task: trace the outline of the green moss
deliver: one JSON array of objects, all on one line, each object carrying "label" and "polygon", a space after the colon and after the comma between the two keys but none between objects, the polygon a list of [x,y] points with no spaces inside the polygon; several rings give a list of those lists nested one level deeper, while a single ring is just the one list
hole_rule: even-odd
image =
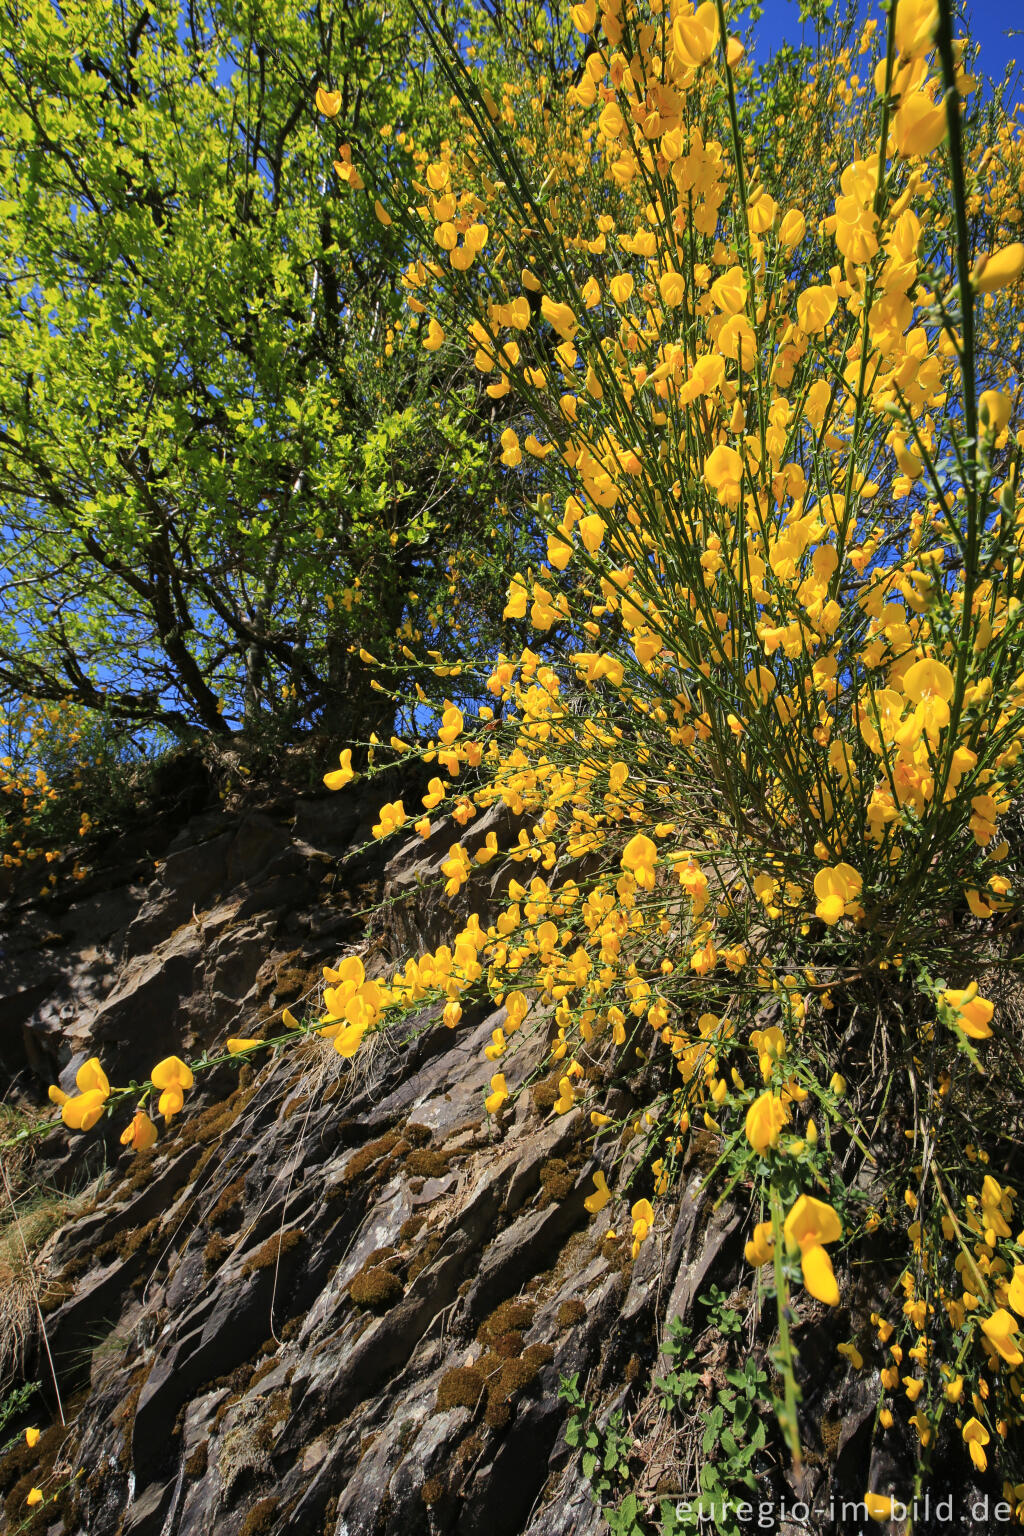
[{"label": "green moss", "polygon": [[495,1354],[502,1358],[512,1359],[518,1356],[522,1350],[524,1341],[522,1332],[512,1330],[494,1339],[493,1346]]},{"label": "green moss", "polygon": [[273,989],[277,1002],[284,1003],[304,995],[318,979],[316,971],[311,972],[297,967],[282,966],[276,974]]},{"label": "green moss", "polygon": [[557,1071],[533,1085],[531,1089],[531,1097],[536,1108],[542,1113],[547,1113],[552,1109],[559,1094],[559,1075]]},{"label": "green moss", "polygon": [[578,1299],[568,1299],[560,1305],[557,1315],[557,1325],[560,1330],[566,1330],[583,1321],[587,1314],[585,1305]]},{"label": "green moss", "polygon": [[399,1231],[399,1238],[403,1241],[410,1241],[416,1237],[426,1223],[426,1217],[421,1214],[411,1217],[403,1223]]},{"label": "green moss", "polygon": [[447,1486],[443,1478],[435,1476],[426,1480],[421,1490],[421,1496],[423,1503],[429,1507],[441,1501],[447,1492]]},{"label": "green moss", "polygon": [[141,1174],[149,1175],[152,1171],[152,1167],[158,1148],[154,1146],[137,1152],[127,1165],[124,1171],[124,1177],[129,1180],[134,1179]]},{"label": "green moss", "polygon": [[597,1244],[596,1252],[608,1261],[610,1265],[624,1273],[630,1269],[630,1245],[621,1239],[604,1238]]},{"label": "green moss", "polygon": [[275,1430],[277,1425],[290,1416],[291,1408],[290,1392],[288,1388],[279,1388],[271,1393],[265,1400],[264,1411],[259,1424],[253,1435],[253,1443],[269,1455],[275,1443]]},{"label": "green moss", "polygon": [[239,1530],[239,1536],[259,1536],[270,1528],[275,1513],[280,1503],[279,1497],[269,1496],[257,1502],[248,1513]]},{"label": "green moss", "polygon": [[484,1421],[490,1429],[502,1429],[510,1422],[512,1414],[512,1404],[510,1400],[503,1397],[497,1392],[489,1391],[484,1416]]},{"label": "green moss", "polygon": [[555,1157],[549,1159],[542,1164],[540,1169],[541,1197],[538,1203],[540,1207],[563,1200],[571,1193],[575,1182],[575,1176],[570,1170],[569,1165],[563,1158]]},{"label": "green moss", "polygon": [[414,1147],[425,1147],[432,1139],[433,1133],[429,1127],[416,1123],[408,1123],[405,1128],[405,1136]]},{"label": "green moss", "polygon": [[482,1455],[484,1448],[484,1441],[478,1433],[474,1432],[461,1441],[457,1447],[452,1460],[452,1466],[461,1470],[477,1460]]},{"label": "green moss", "polygon": [[[487,1402],[484,1418],[488,1426],[496,1429],[505,1427],[510,1420],[514,1399],[533,1383],[542,1368],[553,1356],[553,1349],[545,1344],[530,1345],[518,1358],[504,1359],[496,1373],[492,1372],[488,1381]],[[481,1367],[500,1357],[494,1356],[479,1363]]]},{"label": "green moss", "polygon": [[705,1129],[691,1131],[686,1151],[686,1163],[694,1165],[699,1171],[706,1174],[714,1165],[720,1152],[720,1138],[715,1134]]},{"label": "green moss", "polygon": [[232,1245],[220,1232],[215,1232],[210,1238],[205,1246],[203,1254],[204,1269],[208,1274],[213,1272],[224,1258],[231,1250]]},{"label": "green moss", "polygon": [[483,1393],[485,1386],[484,1376],[478,1368],[471,1366],[455,1367],[443,1375],[438,1385],[435,1412],[446,1411],[459,1406],[475,1409]]},{"label": "green moss", "polygon": [[242,1268],[242,1277],[245,1278],[258,1271],[277,1263],[280,1257],[295,1247],[304,1240],[305,1234],[302,1229],[294,1228],[274,1235],[261,1245],[245,1262]]},{"label": "green moss", "polygon": [[309,1092],[295,1096],[288,1101],[284,1108],[282,1116],[283,1120],[288,1120],[301,1108],[308,1103],[312,1096]]},{"label": "green moss", "polygon": [[275,1357],[263,1360],[256,1368],[249,1379],[246,1390],[250,1391],[266,1376],[276,1369],[278,1363]]},{"label": "green moss", "polygon": [[501,1370],[500,1377],[500,1384],[503,1390],[508,1393],[520,1392],[533,1383],[542,1368],[553,1358],[554,1352],[551,1346],[543,1343],[536,1343],[529,1346],[518,1359],[506,1361]]},{"label": "green moss", "polygon": [[405,1159],[405,1167],[411,1175],[424,1178],[441,1178],[448,1172],[450,1160],[448,1155],[440,1151],[424,1148],[419,1148],[411,1151]]},{"label": "green moss", "polygon": [[397,1302],[403,1294],[403,1287],[399,1278],[385,1264],[362,1270],[354,1277],[347,1290],[353,1303],[365,1309],[386,1310]]},{"label": "green moss", "polygon": [[226,1186],[214,1206],[208,1219],[211,1224],[216,1224],[231,1213],[241,1202],[244,1196],[245,1179],[244,1175],[240,1175]]},{"label": "green moss", "polygon": [[430,1263],[441,1246],[441,1237],[437,1234],[431,1234],[410,1261],[407,1273],[409,1283],[413,1282],[417,1277]]},{"label": "green moss", "polygon": [[395,1247],[388,1245],[372,1251],[365,1261],[363,1267],[364,1269],[373,1267],[384,1262],[398,1257],[398,1252]]},{"label": "green moss", "polygon": [[161,1217],[156,1217],[140,1228],[119,1234],[115,1241],[116,1252],[126,1259],[139,1250],[153,1236],[161,1221]]},{"label": "green moss", "polygon": [[247,1063],[242,1068],[239,1075],[239,1084],[225,1100],[210,1106],[183,1125],[173,1144],[178,1148],[184,1148],[197,1143],[216,1142],[233,1125],[252,1098],[251,1084],[253,1077],[252,1066]]},{"label": "green moss", "polygon": [[369,1143],[355,1154],[350,1160],[342,1173],[341,1180],[343,1184],[350,1184],[356,1179],[374,1162],[390,1153],[400,1138],[397,1132],[392,1131]]},{"label": "green moss", "polygon": [[521,1333],[531,1326],[536,1309],[535,1304],[517,1299],[502,1302],[481,1324],[476,1335],[477,1341],[489,1345],[502,1336],[514,1331]]},{"label": "green moss", "polygon": [[204,1476],[208,1466],[208,1452],[206,1442],[201,1442],[185,1462],[185,1474],[188,1478],[197,1480]]},{"label": "green moss", "polygon": [[822,1421],[820,1431],[826,1465],[833,1465],[837,1457],[842,1428],[842,1420],[825,1417]]}]

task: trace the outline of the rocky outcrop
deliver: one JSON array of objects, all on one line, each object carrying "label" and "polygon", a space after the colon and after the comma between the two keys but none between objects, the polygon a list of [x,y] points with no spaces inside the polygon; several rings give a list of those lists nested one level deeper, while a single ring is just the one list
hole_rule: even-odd
[{"label": "rocky outcrop", "polygon": [[[369,1039],[351,1064],[318,1039],[298,1043],[259,1065],[218,1067],[156,1149],[131,1158],[111,1138],[92,1198],[52,1239],[39,1264],[47,1334],[68,1424],[48,1429],[30,1460],[19,1450],[0,1467],[8,1524],[21,1530],[27,1486],[47,1473],[66,1484],[59,1503],[32,1516],[27,1530],[110,1536],[319,1536],[586,1536],[602,1523],[567,1436],[560,1382],[577,1377],[600,1418],[629,1409],[639,1493],[650,1501],[685,1486],[687,1451],[664,1437],[653,1380],[671,1318],[693,1316],[695,1297],[713,1279],[746,1315],[751,1346],[763,1345],[740,1263],[745,1214],[733,1203],[716,1210],[703,1184],[710,1138],[696,1137],[677,1197],[665,1205],[637,1260],[582,1203],[593,1187],[589,1118],[553,1114],[545,1027],[502,1062],[510,1089],[527,1085],[497,1122],[482,1110],[492,1065],[482,1052],[504,1013],[467,1015],[455,1033],[440,1026],[437,1007]],[[69,1079],[84,1056],[98,1052],[116,1080],[143,1074],[162,1053],[202,1051],[232,1033],[250,1034],[316,989],[320,964],[357,945],[371,971],[450,930],[469,900],[485,909],[500,876],[484,870],[471,894],[444,910],[433,878],[452,838],[448,830],[403,846],[387,866],[363,845],[378,796],[310,800],[191,819],[151,869],[52,909],[23,908],[3,958],[10,984],[2,1040],[21,1082]],[[826,1459],[853,1459],[851,1490],[864,1491],[856,1437],[874,1412],[868,1384],[831,1398],[809,1371],[804,1394],[822,1424],[849,1422],[839,1450],[811,1449],[804,1484],[824,1487]],[[73,1181],[103,1143],[56,1132],[39,1151],[39,1177]],[[830,1355],[849,1317],[823,1319],[813,1307],[802,1328],[806,1359]],[[757,1466],[765,1498],[788,1490],[771,1456]],[[359,914],[383,886],[384,899],[369,935]],[[707,1356],[708,1392],[720,1359]]]}]

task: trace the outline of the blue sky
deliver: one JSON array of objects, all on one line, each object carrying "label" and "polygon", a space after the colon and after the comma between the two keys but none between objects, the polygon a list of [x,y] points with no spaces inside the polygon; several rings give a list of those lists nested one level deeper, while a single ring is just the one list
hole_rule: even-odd
[{"label": "blue sky", "polygon": [[[956,10],[969,17],[972,35],[981,45],[981,67],[988,74],[1000,79],[1007,63],[1018,63],[1024,56],[1024,6],[1017,0],[958,0]],[[763,15],[757,27],[756,55],[765,58],[784,41],[813,43],[815,36],[814,23],[800,23],[798,0],[763,0]],[[864,14],[882,15],[878,0],[861,0]],[[1008,35],[1016,28],[1021,32],[1019,36]]]}]

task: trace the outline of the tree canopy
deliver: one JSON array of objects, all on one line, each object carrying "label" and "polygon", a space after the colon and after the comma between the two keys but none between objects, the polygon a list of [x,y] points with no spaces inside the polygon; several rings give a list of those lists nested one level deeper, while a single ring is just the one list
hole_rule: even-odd
[{"label": "tree canopy", "polygon": [[[396,165],[409,128],[439,141],[450,109],[428,80],[412,11],[355,5],[113,0],[10,0],[0,73],[0,692],[9,707],[27,698],[100,711],[113,729],[135,726],[183,735],[303,731],[316,723],[353,740],[389,719],[390,704],[369,688],[357,649],[388,657],[407,633],[450,633],[449,562],[470,537],[482,554],[491,512],[486,421],[492,406],[464,368],[439,359],[405,338],[389,233],[357,191],[351,156],[381,134]],[[345,142],[331,143],[314,99],[323,82]],[[471,623],[472,583],[463,592],[462,622]]]}]

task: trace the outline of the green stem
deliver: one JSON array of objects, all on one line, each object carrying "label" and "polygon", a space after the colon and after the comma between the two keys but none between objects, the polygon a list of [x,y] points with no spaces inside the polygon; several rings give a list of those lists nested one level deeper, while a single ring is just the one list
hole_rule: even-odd
[{"label": "green stem", "polygon": [[783,1220],[780,1195],[773,1183],[770,1189],[770,1204],[773,1233],[773,1259],[779,1338],[778,1358],[784,1381],[784,1395],[782,1403],[777,1406],[778,1419],[793,1461],[794,1470],[799,1471],[802,1463],[797,1406],[799,1394],[794,1371],[795,1358],[789,1328],[789,1292],[783,1266]]}]

